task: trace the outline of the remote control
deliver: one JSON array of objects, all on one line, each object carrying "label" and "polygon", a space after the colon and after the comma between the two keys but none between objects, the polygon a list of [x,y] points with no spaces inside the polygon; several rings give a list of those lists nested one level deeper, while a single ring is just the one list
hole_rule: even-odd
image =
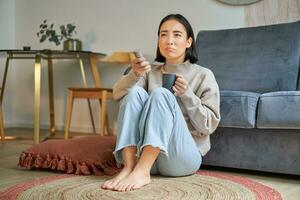
[{"label": "remote control", "polygon": [[143,58],[143,56],[140,50],[134,50],[133,52],[137,59],[138,58]]}]

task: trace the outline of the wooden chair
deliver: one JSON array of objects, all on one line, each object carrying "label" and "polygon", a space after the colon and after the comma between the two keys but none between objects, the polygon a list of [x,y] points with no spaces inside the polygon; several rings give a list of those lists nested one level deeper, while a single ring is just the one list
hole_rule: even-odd
[{"label": "wooden chair", "polygon": [[79,99],[83,99],[81,98],[88,99],[98,99],[100,104],[99,124],[99,128],[100,132],[99,133],[102,137],[105,133],[105,127],[108,134],[109,136],[109,127],[107,113],[107,106],[106,108],[107,99],[112,99],[113,97],[112,93],[112,89],[108,88],[69,88],[69,91],[67,105],[66,122],[65,133],[64,138],[67,139],[69,138],[69,131],[71,122],[71,118],[73,106],[74,99],[78,98]]},{"label": "wooden chair", "polygon": [[[67,111],[65,133],[64,138],[68,140],[72,113],[73,103],[74,99],[78,98],[93,99],[98,99],[100,104],[100,119],[99,124],[100,132],[100,136],[104,136],[106,127],[108,135],[109,135],[109,127],[107,114],[106,101],[108,99],[113,99],[112,90],[112,88],[101,88],[101,83],[95,88],[69,88],[69,92],[67,106]],[[115,52],[99,61],[105,63],[125,64],[129,64],[135,57],[134,53],[132,52]]]}]

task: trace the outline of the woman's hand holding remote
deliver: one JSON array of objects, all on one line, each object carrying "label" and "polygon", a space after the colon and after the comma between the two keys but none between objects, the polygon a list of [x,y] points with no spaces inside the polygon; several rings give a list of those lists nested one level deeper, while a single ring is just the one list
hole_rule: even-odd
[{"label": "woman's hand holding remote", "polygon": [[134,72],[137,76],[145,76],[150,70],[151,72],[151,66],[149,62],[145,60],[145,59],[141,53],[139,52],[134,52],[134,53],[136,57],[137,58],[133,60],[132,64],[132,68]]}]

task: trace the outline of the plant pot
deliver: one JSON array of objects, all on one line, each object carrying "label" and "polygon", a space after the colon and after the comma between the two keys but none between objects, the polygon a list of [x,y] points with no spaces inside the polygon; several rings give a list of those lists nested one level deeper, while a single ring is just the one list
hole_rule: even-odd
[{"label": "plant pot", "polygon": [[64,41],[63,44],[63,48],[64,50],[73,51],[81,51],[82,49],[82,42],[80,40],[76,39],[68,39]]}]

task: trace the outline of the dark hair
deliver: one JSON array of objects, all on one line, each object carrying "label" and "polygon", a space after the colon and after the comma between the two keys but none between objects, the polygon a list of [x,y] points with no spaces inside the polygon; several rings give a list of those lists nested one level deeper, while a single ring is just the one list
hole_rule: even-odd
[{"label": "dark hair", "polygon": [[[185,28],[187,33],[187,38],[192,38],[192,43],[190,47],[186,49],[185,57],[184,61],[188,60],[187,59],[192,63],[196,63],[198,59],[197,59],[196,55],[195,40],[192,27],[191,26],[187,19],[183,16],[179,14],[172,14],[168,15],[162,19],[159,25],[158,34],[159,37],[160,30],[163,23],[169,20],[175,20],[182,24]],[[161,62],[165,62],[165,58],[160,52],[158,45],[157,44],[157,48],[155,61]]]}]

